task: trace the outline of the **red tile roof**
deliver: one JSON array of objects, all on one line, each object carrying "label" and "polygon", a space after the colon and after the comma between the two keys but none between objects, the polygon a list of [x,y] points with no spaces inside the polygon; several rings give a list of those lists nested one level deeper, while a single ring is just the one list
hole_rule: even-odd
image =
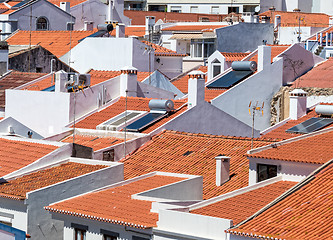
[{"label": "red tile roof", "polygon": [[227,230],[233,234],[247,236],[259,239],[297,239],[312,240],[331,239],[333,235],[332,215],[333,195],[332,187],[333,183],[333,167],[331,163],[314,176],[311,181],[303,185],[299,184],[299,188],[289,194],[269,208],[235,229]]},{"label": "red tile roof", "polygon": [[134,25],[145,25],[145,17],[148,16],[155,16],[155,20],[156,22],[161,19],[164,23],[177,22],[198,22],[202,20],[203,19],[208,20],[211,22],[220,22],[228,15],[216,14],[211,14],[189,13],[185,13],[167,12],[145,11],[124,10],[124,15],[130,18],[131,20],[131,24]]},{"label": "red tile roof", "polygon": [[[90,75],[91,73],[91,86],[93,86],[105,81],[116,77],[121,75],[121,71],[115,71],[97,70],[93,70],[93,69],[88,72]],[[150,76],[150,72],[137,72],[137,79],[140,83],[141,82]]]},{"label": "red tile roof", "polygon": [[[309,119],[313,117],[321,117],[315,112],[315,108],[313,108],[309,110],[309,111],[306,115],[296,120],[290,120],[288,121],[284,124],[261,136],[261,138],[272,139],[279,140],[279,141],[303,135],[304,134],[297,133],[293,133],[287,132],[285,131]],[[332,126],[331,124],[327,126],[324,128],[328,128]],[[322,104],[325,105],[327,104]]]},{"label": "red tile roof", "polygon": [[258,158],[270,159],[288,161],[308,163],[317,164],[323,164],[327,162],[333,158],[333,129],[331,131],[310,136],[304,135],[304,138],[294,141],[275,146],[274,148],[271,148],[250,154],[247,156]]},{"label": "red tile roof", "polygon": [[[172,84],[176,87],[182,92],[186,94],[188,93],[188,82],[189,76],[186,74],[181,77],[172,81]],[[207,66],[199,66],[196,70],[202,71],[204,73],[208,72],[207,71]],[[206,79],[207,81],[207,76]]]},{"label": "red tile roof", "polygon": [[0,138],[0,178],[6,175],[22,168],[34,162],[55,150],[59,148],[53,145],[43,144],[25,141],[17,140],[13,140],[2,138]]},{"label": "red tile roof", "polygon": [[329,25],[329,15],[321,13],[312,13],[296,12],[274,11],[267,11],[260,14],[259,15],[260,18],[263,18],[265,16],[270,18],[272,24],[275,20],[275,16],[280,14],[281,18],[281,27],[298,27],[299,25],[299,17],[301,17],[300,26],[303,27],[328,27]]},{"label": "red tile roof", "polygon": [[209,102],[213,99],[217,97],[223,93],[227,91],[227,89],[211,89],[205,88],[205,101]]},{"label": "red tile roof", "polygon": [[[104,137],[88,135],[80,135],[76,134],[75,137],[75,143],[78,144],[93,148],[93,151],[95,151],[121,143],[124,141],[123,139],[114,137]],[[60,141],[64,142],[71,143],[73,142],[73,136],[71,135],[67,137],[64,139]]]},{"label": "red tile roof", "polygon": [[[230,137],[199,134],[184,133],[172,131],[164,131],[138,150],[125,160],[121,160],[124,164],[124,175],[126,179],[132,178],[143,174],[155,171],[161,171],[188,174],[199,175],[203,176],[203,193],[205,199],[213,197],[244,187],[248,185],[248,174],[249,168],[247,159],[244,155],[251,147],[251,139],[247,138]],[[226,183],[218,187],[215,184],[215,180],[216,162],[215,157],[220,154],[224,154],[231,157],[230,164],[230,171],[231,179]],[[254,140],[254,148],[269,144],[269,142],[257,140]]]},{"label": "red tile roof", "polygon": [[150,42],[146,41],[141,41],[145,44],[152,47],[154,50],[154,55],[157,56],[171,56],[184,57],[187,55],[185,54],[180,54],[176,52],[166,48]]},{"label": "red tile roof", "polygon": [[[58,57],[62,56],[78,44],[80,40],[96,32],[97,31],[31,31],[31,45],[40,45]],[[20,30],[6,39],[9,45],[29,45],[30,39],[30,31]]]},{"label": "red tile roof", "polygon": [[209,31],[213,32],[215,29],[225,27],[229,25],[222,24],[220,25],[179,25],[163,28],[162,31],[180,31],[189,32],[196,31],[200,32],[205,31],[205,32]]},{"label": "red tile roof", "polygon": [[[96,129],[96,126],[106,121],[107,120],[112,118],[125,111],[125,104],[126,100],[125,97],[121,97],[118,101],[106,108],[89,116],[75,124],[77,128],[81,128]],[[151,99],[147,98],[129,97],[127,99],[127,110],[150,111],[148,104]],[[180,111],[176,111],[186,102],[182,100],[174,100],[174,106],[175,110],[172,115],[159,121],[155,123],[150,127],[148,129],[151,131],[157,128],[161,122],[168,121],[178,115]],[[148,131],[146,129],[144,132]]]},{"label": "red tile roof", "polygon": [[295,80],[292,84],[292,87],[306,87],[325,88],[333,88],[333,80],[331,76],[332,76],[333,72],[333,58],[329,58],[329,59],[319,64],[309,71],[304,75]]},{"label": "red tile roof", "polygon": [[47,74],[45,73],[31,73],[23,72],[13,71],[8,74],[2,78],[0,80],[0,107],[5,107],[5,90],[8,89],[12,89],[20,86],[36,79],[45,75]]},{"label": "red tile roof", "polygon": [[55,74],[53,74],[45,78],[41,79],[41,80],[28,85],[29,86],[24,87],[23,91],[24,90],[36,91],[40,91],[52,86],[53,85],[55,84]]},{"label": "red tile roof", "polygon": [[229,219],[233,220],[233,224],[235,225],[246,219],[258,211],[271,202],[286,191],[296,184],[295,182],[285,181],[280,181],[275,183],[232,197],[209,205],[201,208],[196,209],[191,211],[191,213],[203,215],[220,218]]},{"label": "red tile roof", "polygon": [[45,187],[88,173],[107,167],[108,166],[102,165],[92,165],[70,162],[66,163],[58,166],[43,170],[38,171],[10,181],[0,184],[0,197],[9,198],[17,200],[22,200],[26,199],[26,194],[31,191]]},{"label": "red tile roof", "polygon": [[236,61],[240,61],[250,54],[251,53],[237,53],[225,52],[221,52],[221,54],[227,59],[225,60],[231,62]]},{"label": "red tile roof", "polygon": [[67,200],[45,207],[46,210],[79,217],[87,218],[99,221],[112,223],[139,228],[150,228],[156,226],[156,222],[158,221],[158,214],[150,212],[152,202],[150,201],[131,199],[131,195],[167,185],[184,180],[184,178],[155,175],[150,177],[149,177],[119,186],[87,194]]},{"label": "red tile roof", "polygon": [[[271,45],[271,62],[273,62],[273,59],[277,56],[279,55],[290,47],[290,45],[280,45],[282,46],[276,45]],[[256,54],[248,61],[254,61],[258,62],[258,54]]]},{"label": "red tile roof", "polygon": [[[88,0],[67,0],[65,1],[70,3],[70,7],[72,7],[84,2]],[[49,0],[49,2],[50,2],[59,7],[60,7],[60,3],[64,1],[62,0]]]},{"label": "red tile roof", "polygon": [[[144,36],[146,33],[145,26],[139,26],[133,25],[135,26],[129,26],[125,27],[125,35],[126,37],[131,36],[144,37]],[[111,33],[111,36],[116,36],[116,32],[114,29]]]}]

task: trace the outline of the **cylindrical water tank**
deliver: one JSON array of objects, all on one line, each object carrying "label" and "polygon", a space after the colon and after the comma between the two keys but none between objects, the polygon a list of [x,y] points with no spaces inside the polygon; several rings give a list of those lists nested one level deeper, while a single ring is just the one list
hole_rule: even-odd
[{"label": "cylindrical water tank", "polygon": [[174,109],[174,105],[173,101],[169,100],[153,99],[149,101],[149,108],[152,110],[161,110],[170,111]]},{"label": "cylindrical water tank", "polygon": [[257,67],[257,63],[254,61],[234,61],[231,66],[233,70],[238,71],[254,71],[252,72],[256,71]]},{"label": "cylindrical water tank", "polygon": [[113,30],[113,25],[111,24],[98,24],[97,27],[98,30],[101,31],[105,31],[109,32]]},{"label": "cylindrical water tank", "polygon": [[317,105],[315,108],[315,112],[320,115],[328,116],[332,116],[333,114],[333,105]]}]

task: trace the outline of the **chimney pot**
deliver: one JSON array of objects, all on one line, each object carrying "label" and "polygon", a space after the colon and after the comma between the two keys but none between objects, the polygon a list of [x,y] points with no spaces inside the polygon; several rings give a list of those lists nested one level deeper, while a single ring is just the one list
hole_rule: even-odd
[{"label": "chimney pot", "polygon": [[230,170],[230,157],[224,155],[220,155],[216,157],[215,156],[216,164],[216,186],[220,186],[229,180]]},{"label": "chimney pot", "polygon": [[123,96],[129,96],[136,97],[137,95],[137,69],[133,67],[123,67],[125,68],[121,69],[120,82],[120,95]]},{"label": "chimney pot", "polygon": [[188,108],[191,108],[204,102],[205,100],[205,74],[201,71],[193,71],[188,74],[189,75],[188,86]]}]

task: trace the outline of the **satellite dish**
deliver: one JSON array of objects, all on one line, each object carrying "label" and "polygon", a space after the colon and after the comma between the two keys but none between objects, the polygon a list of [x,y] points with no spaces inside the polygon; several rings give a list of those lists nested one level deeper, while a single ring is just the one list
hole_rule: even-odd
[{"label": "satellite dish", "polygon": [[255,12],[259,12],[260,10],[260,6],[256,6],[255,8]]}]

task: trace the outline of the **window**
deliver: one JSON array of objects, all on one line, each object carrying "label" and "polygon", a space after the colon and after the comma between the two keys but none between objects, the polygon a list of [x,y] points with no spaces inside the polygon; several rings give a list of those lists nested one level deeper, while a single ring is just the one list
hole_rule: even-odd
[{"label": "window", "polygon": [[212,6],[211,9],[211,14],[219,14],[219,6]]},{"label": "window", "polygon": [[228,7],[228,14],[233,12],[234,13],[239,13],[239,7]]},{"label": "window", "polygon": [[47,18],[43,17],[39,17],[37,20],[36,25],[36,30],[48,30],[48,22]]},{"label": "window", "polygon": [[102,229],[101,228],[100,233],[103,234],[103,240],[115,240],[119,237],[119,233],[117,233],[115,232]]},{"label": "window", "polygon": [[199,11],[198,10],[198,6],[191,6],[190,9],[190,13],[198,13]]},{"label": "window", "polygon": [[86,231],[88,230],[88,226],[78,224],[74,223],[73,224],[72,222],[71,227],[74,228],[74,240],[86,240]]},{"label": "window", "polygon": [[191,43],[193,51],[192,52],[191,57],[202,58],[207,58],[216,50],[215,47],[214,39],[207,39],[201,40],[201,39],[199,40],[192,40]]},{"label": "window", "polygon": [[132,236],[132,240],[150,240],[150,238],[145,238],[137,236]]},{"label": "window", "polygon": [[74,30],[74,23],[72,22],[67,22],[67,30],[70,31]]},{"label": "window", "polygon": [[170,12],[176,12],[181,13],[182,11],[181,6],[171,6]]},{"label": "window", "polygon": [[108,151],[103,152],[103,161],[114,161],[114,149],[111,149]]},{"label": "window", "polygon": [[257,182],[260,182],[270,178],[276,177],[277,175],[277,167],[278,166],[274,165],[258,164],[257,167]]}]

